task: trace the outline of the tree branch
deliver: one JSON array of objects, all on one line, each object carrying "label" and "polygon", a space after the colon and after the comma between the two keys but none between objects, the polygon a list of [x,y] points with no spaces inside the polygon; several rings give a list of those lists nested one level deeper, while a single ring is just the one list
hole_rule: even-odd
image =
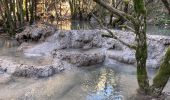
[{"label": "tree branch", "polygon": [[116,36],[111,30],[104,26],[102,22],[99,20],[101,19],[99,19],[93,14],[92,14],[95,19],[97,20],[101,27],[109,33],[109,35],[103,34],[101,35],[104,37],[114,38],[115,39],[122,43],[124,45],[132,49],[135,49],[136,51],[136,46],[135,45],[131,45],[123,41]]},{"label": "tree branch", "polygon": [[125,25],[119,25],[120,27],[128,29],[135,33],[135,31],[132,27]]},{"label": "tree branch", "polygon": [[108,10],[112,13],[118,16],[128,20],[132,22],[134,25],[136,23],[135,18],[132,16],[124,12],[114,8],[107,4],[102,0],[92,0],[97,3],[103,7]]},{"label": "tree branch", "polygon": [[131,45],[125,42],[120,39],[115,35],[114,34],[111,30],[105,27],[104,29],[111,34],[112,34],[112,38],[116,39],[117,40],[123,44],[124,45],[132,49],[135,49],[136,51],[136,46],[135,45]]}]

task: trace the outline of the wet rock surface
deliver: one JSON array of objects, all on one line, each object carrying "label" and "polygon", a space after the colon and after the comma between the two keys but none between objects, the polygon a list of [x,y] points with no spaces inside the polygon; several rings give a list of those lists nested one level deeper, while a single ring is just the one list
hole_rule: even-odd
[{"label": "wet rock surface", "polygon": [[84,66],[88,66],[95,65],[101,63],[103,63],[105,59],[105,55],[102,51],[102,50],[97,49],[91,50],[78,50],[75,49],[71,50],[61,50],[57,51],[59,50],[54,51],[53,56],[55,59],[59,59],[67,62],[79,67]]},{"label": "wet rock surface", "polygon": [[[89,66],[97,64],[102,63],[106,60],[105,57],[116,60],[120,62],[131,64],[136,64],[135,55],[135,51],[125,46],[115,39],[107,38],[102,36],[102,34],[107,34],[107,32],[103,30],[58,30],[56,31],[54,27],[44,25],[40,26],[34,26],[28,27],[21,33],[16,35],[17,40],[22,43],[18,49],[19,51],[23,51],[25,57],[45,57],[52,56],[53,62],[50,64],[40,66],[38,65],[30,65],[18,63],[10,60],[0,59],[0,72],[5,73],[9,73],[16,76],[29,77],[38,77],[38,78],[51,76],[64,70],[85,66]],[[163,56],[166,51],[167,46],[170,44],[170,37],[166,36],[147,35],[148,43],[148,55],[147,66],[150,68],[158,68]],[[113,30],[113,33],[119,38],[125,42],[131,44],[135,44],[135,36],[132,32],[128,32],[117,30]],[[36,44],[35,41],[39,41]],[[26,38],[26,42],[24,42],[25,40]],[[28,41],[31,40],[32,42]]]},{"label": "wet rock surface", "polygon": [[[148,52],[147,66],[150,68],[158,68],[166,51],[166,50],[170,43],[170,37],[168,36],[152,35],[147,35]],[[134,64],[136,63],[135,58],[135,51],[123,45],[119,42],[115,43],[117,45],[114,49],[110,50],[107,50],[107,56],[111,58],[119,61],[125,63],[130,64]],[[126,32],[117,30],[113,30],[113,31],[117,37],[118,37],[125,42],[131,44],[135,44],[135,35],[131,32]]]},{"label": "wet rock surface", "polygon": [[48,77],[60,72],[64,70],[64,68],[60,65],[62,64],[52,65],[54,64],[41,66],[35,65],[29,65],[23,64],[19,64],[9,59],[0,59],[1,63],[0,64],[0,71],[2,75],[7,74],[15,76],[26,77],[34,77],[39,78]]},{"label": "wet rock surface", "polygon": [[[73,30],[69,31],[59,30],[55,32],[55,34],[47,38],[44,43],[40,43],[37,45],[35,45],[30,48],[24,50],[24,53],[27,54],[36,54],[44,56],[49,55],[50,55],[53,50],[59,50],[72,48],[79,49],[84,49],[97,48],[101,48],[105,42],[101,36],[100,31],[90,30],[82,31],[84,30]],[[110,46],[109,44],[108,48]],[[20,48],[22,48],[21,46]],[[24,48],[24,45],[23,46]]]}]

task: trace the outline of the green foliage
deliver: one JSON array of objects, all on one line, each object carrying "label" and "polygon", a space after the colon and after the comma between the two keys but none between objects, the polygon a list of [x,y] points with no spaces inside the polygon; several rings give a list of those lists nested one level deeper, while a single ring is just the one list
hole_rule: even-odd
[{"label": "green foliage", "polygon": [[170,16],[168,14],[164,13],[162,14],[161,15],[157,17],[156,24],[160,25],[169,24],[170,26]]},{"label": "green foliage", "polygon": [[133,0],[134,4],[134,9],[137,14],[141,13],[142,14],[146,14],[146,9],[144,0]]},{"label": "green foliage", "polygon": [[124,3],[128,4],[130,1],[131,0],[123,0]]}]

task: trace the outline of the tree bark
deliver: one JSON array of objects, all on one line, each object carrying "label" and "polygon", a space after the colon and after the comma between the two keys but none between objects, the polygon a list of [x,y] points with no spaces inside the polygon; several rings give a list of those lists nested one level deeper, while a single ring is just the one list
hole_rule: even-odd
[{"label": "tree bark", "polygon": [[146,16],[141,15],[139,18],[140,21],[141,19],[141,24],[136,25],[135,28],[136,37],[137,45],[136,53],[135,56],[136,54],[137,68],[137,78],[140,91],[141,91],[147,94],[149,93],[149,82],[147,74],[146,66],[147,54],[147,48],[146,33]]},{"label": "tree bark", "polygon": [[5,25],[7,32],[11,35],[9,36],[13,36],[15,32],[14,22],[13,19],[12,15],[10,11],[10,6],[9,8],[10,5],[8,0],[4,0],[4,4],[5,8],[4,6],[5,10],[5,18],[6,20]]},{"label": "tree bark", "polygon": [[136,17],[134,17],[126,13],[116,9],[106,4],[104,1],[100,0],[92,0],[94,1],[102,6],[108,10],[112,13],[118,16],[126,19],[130,21],[133,25],[135,29],[136,38],[137,44],[136,49],[136,53],[137,69],[137,78],[140,91],[144,93],[148,94],[150,89],[149,84],[149,82],[146,69],[147,52],[147,48],[146,31],[146,11],[145,4],[144,0],[133,0]]},{"label": "tree bark", "polygon": [[140,91],[141,91],[147,94],[149,93],[149,82],[147,74],[146,66],[147,54],[147,47],[146,30],[146,11],[145,4],[144,0],[133,0],[134,4],[134,8],[137,18],[136,17],[137,21],[138,22],[133,24],[135,29],[137,45],[136,53],[137,69],[137,78]]},{"label": "tree bark", "polygon": [[152,92],[153,97],[154,96],[158,96],[161,95],[161,94],[169,79],[170,75],[170,47],[169,47],[166,53],[163,61],[156,75],[153,80],[153,84],[151,88]]},{"label": "tree bark", "polygon": [[28,0],[25,0],[25,5],[26,17],[26,21],[29,21],[29,15],[28,4]]}]

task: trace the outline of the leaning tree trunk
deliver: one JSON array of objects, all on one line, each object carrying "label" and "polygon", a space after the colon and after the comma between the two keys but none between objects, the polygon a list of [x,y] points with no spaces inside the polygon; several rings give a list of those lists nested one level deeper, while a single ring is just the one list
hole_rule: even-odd
[{"label": "leaning tree trunk", "polygon": [[152,94],[153,96],[157,96],[161,95],[162,92],[169,79],[170,75],[170,47],[169,47],[166,53],[163,61],[158,71],[156,76],[155,76],[153,80],[153,84],[151,88],[152,90]]},{"label": "leaning tree trunk", "polygon": [[136,23],[134,23],[135,32],[136,36],[137,45],[136,52],[137,70],[137,78],[140,91],[142,91],[142,92],[147,94],[148,92],[149,94],[149,82],[147,74],[146,66],[147,54],[147,48],[146,31],[146,10],[144,0],[133,0],[134,2],[134,8],[136,13],[137,19]]}]

